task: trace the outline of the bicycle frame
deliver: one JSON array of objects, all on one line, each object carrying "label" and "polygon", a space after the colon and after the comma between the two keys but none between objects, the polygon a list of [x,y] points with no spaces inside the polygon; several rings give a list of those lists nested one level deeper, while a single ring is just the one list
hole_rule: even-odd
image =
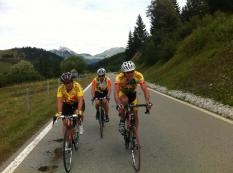
[{"label": "bicycle frame", "polygon": [[104,100],[107,98],[105,97],[101,98],[97,98],[95,99],[99,100],[98,110],[97,110],[99,114],[99,120],[98,118],[100,129],[100,137],[103,138],[103,132],[104,122],[105,114],[105,110],[103,104],[104,106],[103,100]]}]

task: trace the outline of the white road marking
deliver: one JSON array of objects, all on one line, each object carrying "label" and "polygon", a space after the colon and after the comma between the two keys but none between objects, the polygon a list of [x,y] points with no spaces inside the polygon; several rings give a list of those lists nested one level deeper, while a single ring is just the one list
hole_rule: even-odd
[{"label": "white road marking", "polygon": [[[51,129],[52,127],[52,122],[50,122],[46,128],[45,126],[45,128],[31,143],[20,153],[19,154],[6,168],[1,172],[3,173],[12,173],[22,162],[36,146],[44,137]],[[86,91],[91,85],[91,82],[84,90],[85,93]]]},{"label": "white road marking", "polygon": [[220,115],[214,113],[209,111],[196,106],[191,104],[175,98],[165,94],[159,92],[153,89],[149,88],[150,91],[151,89],[151,91],[161,95],[165,97],[169,98],[183,104],[198,110],[207,114],[211,116],[226,122],[230,124],[233,124],[233,121],[225,118]]}]

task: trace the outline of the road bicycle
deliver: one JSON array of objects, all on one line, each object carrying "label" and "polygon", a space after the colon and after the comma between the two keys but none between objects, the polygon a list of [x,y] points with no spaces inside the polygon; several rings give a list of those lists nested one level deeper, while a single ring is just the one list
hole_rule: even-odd
[{"label": "road bicycle", "polygon": [[124,135],[124,140],[126,149],[130,149],[132,161],[134,169],[138,172],[140,170],[141,160],[141,149],[139,137],[138,132],[136,129],[135,119],[135,115],[133,109],[133,108],[142,107],[146,107],[146,110],[145,114],[147,114],[149,113],[149,109],[147,107],[149,105],[145,104],[135,104],[137,105],[131,104],[129,104],[124,106],[126,122],[127,123]]},{"label": "road bicycle", "polygon": [[[53,124],[56,122],[57,118],[66,120],[65,121],[64,137],[63,142],[63,160],[65,171],[68,173],[69,171],[70,173],[72,160],[73,148],[76,150],[78,149],[79,141],[79,134],[78,127],[80,124],[81,123],[77,115],[75,114],[71,115],[62,115],[58,117],[55,116],[53,120]],[[77,124],[77,127],[75,127],[75,124]]]},{"label": "road bicycle", "polygon": [[100,131],[100,137],[103,138],[103,130],[106,116],[105,113],[104,104],[104,100],[107,98],[105,97],[101,98],[94,98],[98,100],[99,100],[99,104],[97,110],[97,114],[96,112],[97,117],[96,117],[99,123]]}]

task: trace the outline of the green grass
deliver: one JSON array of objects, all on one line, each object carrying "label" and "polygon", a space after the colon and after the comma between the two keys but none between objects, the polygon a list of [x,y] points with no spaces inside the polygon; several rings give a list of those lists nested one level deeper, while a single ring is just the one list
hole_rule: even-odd
[{"label": "green grass", "polygon": [[170,89],[177,89],[185,91],[188,91],[201,96],[212,98],[225,104],[233,106],[233,34],[233,15],[229,16],[221,14],[217,16],[208,16],[204,19],[208,24],[199,27],[190,35],[180,42],[176,53],[166,64],[158,64],[148,67],[141,68],[145,76],[148,80],[167,87]]},{"label": "green grass", "polygon": [[[0,88],[0,128],[1,126],[0,135],[0,165],[5,160],[13,153],[28,139],[40,129],[45,123],[49,121],[56,112],[56,95],[58,84],[58,80],[49,80],[50,90],[48,96],[48,91],[47,87],[48,81],[37,82],[11,86],[3,88]],[[90,83],[94,75],[89,75],[77,81],[82,85],[83,89]],[[29,88],[30,110],[28,108],[26,88]]]}]

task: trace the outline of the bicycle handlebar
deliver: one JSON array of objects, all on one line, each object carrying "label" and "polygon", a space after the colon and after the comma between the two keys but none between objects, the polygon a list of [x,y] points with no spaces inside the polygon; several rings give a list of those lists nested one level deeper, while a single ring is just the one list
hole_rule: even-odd
[{"label": "bicycle handlebar", "polygon": [[63,115],[56,117],[58,116],[53,116],[53,125],[57,120],[58,119],[63,118],[68,119],[75,118],[79,116],[75,114],[71,114],[73,115]]},{"label": "bicycle handlebar", "polygon": [[[145,114],[149,114],[150,112],[151,111],[147,108],[148,104],[130,104],[123,106],[126,107],[127,109],[127,107],[131,108],[140,107],[146,107],[146,111]],[[150,106],[152,106],[151,102],[149,105]]]}]

